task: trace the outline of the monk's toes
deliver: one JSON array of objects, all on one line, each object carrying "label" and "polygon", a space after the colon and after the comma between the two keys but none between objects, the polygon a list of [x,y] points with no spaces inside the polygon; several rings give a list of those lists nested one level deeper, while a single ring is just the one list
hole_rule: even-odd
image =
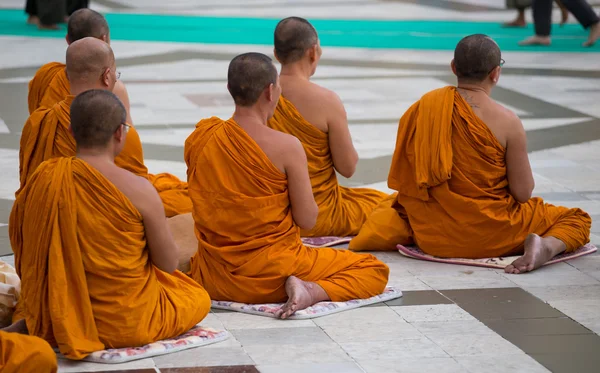
[{"label": "monk's toes", "polygon": [[513,269],[514,271],[514,267],[511,263],[510,265],[507,265],[504,269],[505,273],[512,273]]}]

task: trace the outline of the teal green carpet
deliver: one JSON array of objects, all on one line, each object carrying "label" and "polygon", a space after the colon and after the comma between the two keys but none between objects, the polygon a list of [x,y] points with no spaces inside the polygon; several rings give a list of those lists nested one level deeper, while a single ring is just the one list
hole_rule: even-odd
[{"label": "teal green carpet", "polygon": [[[578,25],[572,24],[553,28],[553,45],[549,47],[519,47],[517,42],[533,34],[532,26],[525,29],[506,29],[494,22],[432,21],[388,21],[366,20],[312,20],[317,29],[323,46],[398,49],[439,50],[453,50],[457,42],[466,35],[477,33],[487,34],[496,40],[503,51],[585,52],[600,52],[600,43],[590,49],[581,47],[587,36],[587,32]],[[162,42],[272,45],[274,28],[278,20],[274,19],[189,16],[110,13],[106,15],[111,29],[111,39],[118,40]],[[20,10],[0,10],[0,35],[63,38],[66,30],[54,31],[40,31],[34,26],[26,24],[24,12]]]}]

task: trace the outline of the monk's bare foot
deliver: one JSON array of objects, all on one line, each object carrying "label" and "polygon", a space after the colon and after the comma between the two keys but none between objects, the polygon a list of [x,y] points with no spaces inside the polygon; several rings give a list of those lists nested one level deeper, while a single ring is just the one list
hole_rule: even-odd
[{"label": "monk's bare foot", "polygon": [[30,15],[27,20],[27,24],[39,25],[39,18],[38,16]]},{"label": "monk's bare foot", "polygon": [[28,329],[26,323],[24,319],[22,319],[18,321],[7,327],[2,329],[2,331],[15,333],[24,334],[29,334]]},{"label": "monk's bare foot", "polygon": [[585,47],[590,47],[594,45],[600,37],[600,22],[597,22],[597,23],[590,27],[590,33],[588,39],[583,45]]},{"label": "monk's bare foot", "polygon": [[530,46],[535,45],[544,46],[548,46],[551,44],[551,40],[549,36],[538,36],[536,35],[519,42],[519,45],[524,46]]},{"label": "monk's bare foot", "polygon": [[60,30],[60,27],[56,24],[47,25],[39,23],[38,25],[38,29],[43,30]]},{"label": "monk's bare foot", "polygon": [[510,22],[503,23],[503,27],[510,28],[521,28],[526,27],[527,24],[524,18],[518,17],[516,19]]},{"label": "monk's bare foot", "polygon": [[288,297],[288,300],[276,314],[277,318],[285,319],[293,315],[296,311],[304,309],[324,300],[329,300],[328,296],[322,287],[313,282],[305,282],[294,276],[290,276],[287,280],[285,286]]},{"label": "monk's bare foot", "polygon": [[505,267],[505,272],[508,273],[517,274],[529,272],[539,268],[555,256],[563,252],[566,248],[565,244],[561,241],[553,237],[542,238],[536,234],[531,234],[525,239],[524,250],[524,255],[517,259],[511,264]]}]

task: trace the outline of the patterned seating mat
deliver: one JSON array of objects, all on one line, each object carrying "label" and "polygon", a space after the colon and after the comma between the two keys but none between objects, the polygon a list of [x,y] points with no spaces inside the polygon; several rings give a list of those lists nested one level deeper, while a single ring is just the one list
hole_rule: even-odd
[{"label": "patterned seating mat", "polygon": [[[360,307],[392,300],[402,296],[402,292],[392,287],[387,287],[383,293],[367,299],[357,299],[344,302],[330,302],[332,301],[321,302],[302,310],[297,311],[287,319],[294,320],[298,320],[315,318]],[[226,301],[212,301],[213,308],[233,311],[269,317],[275,317],[276,312],[283,306],[283,303],[273,304],[249,304]]]},{"label": "patterned seating mat", "polygon": [[305,246],[310,247],[316,248],[323,247],[330,247],[342,244],[348,243],[352,240],[353,236],[340,237],[336,236],[324,236],[320,237],[302,237],[302,241]]},{"label": "patterned seating mat", "polygon": [[172,353],[203,346],[223,341],[229,338],[229,333],[225,331],[202,327],[198,324],[186,333],[174,338],[159,341],[140,347],[130,347],[104,350],[93,352],[81,361],[110,364],[118,364]]},{"label": "patterned seating mat", "polygon": [[[442,263],[475,266],[502,269],[516,260],[520,256],[515,256],[488,258],[473,259],[459,258],[443,258],[437,257],[424,253],[422,250],[415,246],[407,246],[397,245],[398,250],[403,255],[415,259]],[[587,244],[570,253],[563,253],[556,256],[543,265],[545,266],[573,259],[596,252],[597,248],[591,244]]]}]

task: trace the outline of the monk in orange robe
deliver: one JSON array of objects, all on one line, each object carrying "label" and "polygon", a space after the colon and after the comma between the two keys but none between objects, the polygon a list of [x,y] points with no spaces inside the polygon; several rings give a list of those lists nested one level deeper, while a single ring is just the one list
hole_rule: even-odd
[{"label": "monk in orange robe", "polygon": [[[20,156],[20,172],[21,190],[25,185],[27,180],[42,162],[54,157],[66,157],[75,156],[76,144],[69,130],[70,118],[69,108],[76,95],[90,89],[101,89],[112,90],[118,81],[114,56],[109,45],[95,38],[88,37],[72,43],[67,50],[67,72],[70,78],[69,88],[71,93],[49,108],[43,106],[32,113],[24,127],[21,139]],[[142,145],[137,131],[132,127],[127,136],[127,141],[124,149],[115,161],[118,166],[147,179],[153,184],[161,197],[167,217],[189,213],[192,209],[191,201],[188,195],[187,184],[173,175],[165,173],[156,175],[150,174],[144,163]],[[189,229],[191,234],[192,227],[190,224]]]},{"label": "monk in orange robe", "polygon": [[180,335],[201,321],[209,312],[210,300],[206,291],[189,277],[176,270],[178,249],[169,230],[158,193],[147,180],[117,166],[114,161],[126,142],[126,109],[115,95],[108,90],[96,89],[79,94],[71,104],[71,126],[77,145],[77,157],[59,157],[43,162],[31,176],[28,182],[17,198],[10,219],[9,229],[11,244],[15,254],[16,269],[21,279],[22,290],[20,302],[25,319],[17,323],[24,324],[29,333],[44,339],[70,359],[82,359],[92,352],[109,348],[135,347]]},{"label": "monk in orange robe", "polygon": [[348,126],[345,109],[339,97],[333,92],[310,82],[310,77],[314,74],[322,52],[316,30],[307,20],[295,16],[280,21],[275,30],[275,56],[282,65],[280,74],[282,94],[272,119],[268,123],[269,127],[292,135],[300,140],[306,153],[310,178],[315,200],[319,208],[319,213],[316,224],[311,230],[301,230],[301,236],[345,236],[356,235],[374,207],[386,197],[385,193],[365,188],[348,188],[339,186],[335,171],[348,178],[354,174],[358,160],[358,155],[353,145]]},{"label": "monk in orange robe", "polygon": [[316,222],[318,209],[313,197],[306,165],[306,156],[300,143],[295,137],[267,128],[267,120],[273,113],[281,91],[276,68],[267,56],[257,53],[247,53],[234,58],[229,66],[228,87],[236,105],[233,117],[225,121],[215,117],[200,121],[185,143],[185,159],[188,166],[188,178],[194,209],[192,214],[199,243],[197,252],[191,260],[191,276],[206,288],[212,299],[250,303],[287,302],[277,315],[284,319],[299,310],[324,300],[342,301],[373,296],[382,293],[388,280],[389,268],[371,255],[363,255],[335,249],[311,249],[302,245],[299,228],[310,229]]},{"label": "monk in orange robe", "polygon": [[48,343],[39,338],[16,333],[11,333],[4,331],[0,331],[0,372],[5,373],[57,373],[57,359],[56,355]]},{"label": "monk in orange robe", "polygon": [[458,87],[445,87],[426,94],[406,112],[400,121],[396,146],[388,181],[389,187],[398,191],[397,201],[386,201],[389,205],[376,209],[368,222],[350,247],[355,250],[368,249],[370,236],[383,243],[386,235],[391,238],[387,245],[416,243],[427,254],[445,258],[479,258],[522,255],[504,270],[509,273],[522,273],[536,269],[561,252],[570,252],[589,242],[591,222],[589,215],[579,209],[572,209],[545,204],[541,198],[531,198],[534,182],[527,153],[525,132],[519,117],[490,98],[491,90],[498,81],[503,63],[498,45],[489,37],[478,34],[466,37],[458,43],[451,66],[458,79]]}]

